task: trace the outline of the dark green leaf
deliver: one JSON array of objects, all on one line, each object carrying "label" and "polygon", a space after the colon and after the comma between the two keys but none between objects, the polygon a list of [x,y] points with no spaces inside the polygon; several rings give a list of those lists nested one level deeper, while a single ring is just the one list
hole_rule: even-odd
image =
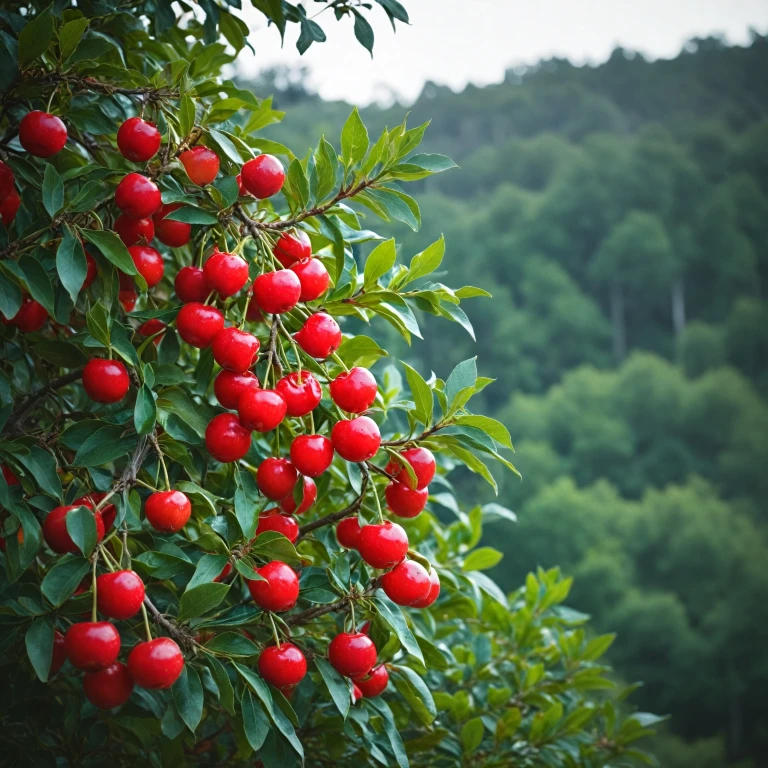
[{"label": "dark green leaf", "polygon": [[65,520],[67,531],[74,542],[85,557],[90,556],[97,542],[97,530],[95,516],[92,510],[87,507],[81,506],[67,512]]},{"label": "dark green leaf", "polygon": [[51,14],[52,6],[48,6],[30,21],[21,31],[18,38],[18,52],[20,68],[24,68],[44,53],[53,37],[54,23]]},{"label": "dark green leaf", "polygon": [[234,656],[249,656],[256,655],[259,649],[252,641],[240,634],[232,632],[226,632],[217,635],[208,642],[206,646],[209,650],[218,652],[220,654]]},{"label": "dark green leaf", "polygon": [[217,607],[226,596],[230,588],[228,584],[216,583],[203,583],[186,591],[182,596],[179,605],[179,620],[185,620],[197,617]]},{"label": "dark green leaf", "polygon": [[115,233],[109,231],[84,229],[80,231],[84,237],[95,246],[105,257],[109,261],[121,271],[129,275],[136,275],[137,271],[136,267],[126,247],[120,239]]},{"label": "dark green leaf", "polygon": [[315,656],[315,664],[323,679],[334,703],[345,720],[351,705],[351,697],[349,688],[344,677],[339,674],[330,663],[320,656]]},{"label": "dark green leaf", "polygon": [[185,665],[180,676],[172,688],[173,700],[180,715],[187,727],[194,733],[202,717],[204,698],[203,688],[198,675],[194,668],[189,665]]},{"label": "dark green leaf", "polygon": [[157,414],[155,402],[152,391],[146,383],[142,385],[137,394],[134,412],[134,423],[136,431],[139,435],[143,435],[151,433],[154,428]]},{"label": "dark green leaf", "polygon": [[82,287],[87,273],[87,265],[81,241],[70,232],[69,228],[65,227],[63,236],[56,255],[56,269],[62,284],[72,299],[73,303],[77,301],[78,294]]},{"label": "dark green leaf", "polygon": [[262,746],[270,729],[269,722],[261,707],[254,699],[250,689],[245,687],[241,703],[242,707],[244,730],[248,741],[251,747],[254,751],[258,751]]},{"label": "dark green leaf", "polygon": [[47,681],[51,665],[54,639],[54,627],[48,618],[41,618],[33,621],[25,635],[25,643],[28,656],[38,678],[43,682]]},{"label": "dark green leaf", "polygon": [[62,208],[64,200],[64,185],[58,173],[53,165],[49,163],[45,166],[42,191],[42,196],[43,204],[50,217],[54,218],[55,214]]},{"label": "dark green leaf", "polygon": [[27,468],[41,490],[57,499],[61,499],[62,495],[61,481],[58,474],[58,465],[52,454],[38,446],[32,446],[27,454],[20,454],[17,459]]},{"label": "dark green leaf", "polygon": [[88,562],[79,557],[70,557],[72,558],[57,562],[46,575],[43,580],[41,586],[42,593],[50,603],[57,607],[63,604],[73,593],[89,570],[90,566]]}]

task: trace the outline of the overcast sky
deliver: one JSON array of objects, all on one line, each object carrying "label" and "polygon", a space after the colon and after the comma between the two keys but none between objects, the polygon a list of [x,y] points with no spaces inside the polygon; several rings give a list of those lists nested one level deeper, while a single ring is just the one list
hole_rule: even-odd
[{"label": "overcast sky", "polygon": [[[246,2],[244,14],[253,31],[250,40],[257,54],[244,49],[238,61],[244,75],[275,65],[306,65],[312,70],[311,83],[324,97],[364,104],[374,100],[390,100],[393,92],[406,101],[415,99],[427,79],[459,90],[469,82],[480,85],[500,81],[506,68],[553,56],[567,57],[578,63],[603,61],[617,44],[657,58],[674,56],[687,38],[723,32],[731,43],[746,43],[750,25],[764,34],[768,28],[768,0],[401,0],[410,14],[411,26],[399,25],[395,35],[382,9],[377,4],[368,15],[375,32],[374,59],[354,39],[351,20],[336,22],[329,11],[317,17],[328,37],[327,43],[313,45],[302,58],[296,49],[297,24],[291,24],[282,50],[277,30],[261,28],[260,15]],[[304,0],[310,16],[323,6]]]}]

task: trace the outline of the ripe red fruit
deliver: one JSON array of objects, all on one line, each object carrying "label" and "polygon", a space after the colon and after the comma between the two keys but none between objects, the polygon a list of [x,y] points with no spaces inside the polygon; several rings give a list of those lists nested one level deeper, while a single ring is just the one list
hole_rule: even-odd
[{"label": "ripe red fruit", "polygon": [[[54,507],[47,515],[43,523],[43,535],[46,542],[53,551],[59,553],[78,552],[77,546],[69,534],[66,525],[66,515],[72,510],[78,508],[81,504]],[[101,511],[95,511],[94,516],[96,521],[97,541],[101,541],[105,533],[105,529]]]},{"label": "ripe red fruit", "polygon": [[154,182],[139,173],[129,173],[121,180],[116,189],[114,198],[116,206],[126,215],[135,219],[144,219],[152,216],[160,207],[162,203],[160,190]]},{"label": "ripe red fruit", "polygon": [[157,153],[161,143],[161,135],[155,124],[138,117],[132,117],[123,122],[118,130],[116,138],[119,151],[127,159],[134,162],[145,162],[149,160]]},{"label": "ripe red fruit", "polygon": [[134,219],[124,214],[120,214],[115,221],[114,226],[114,230],[126,246],[132,246],[145,240],[148,244],[154,237],[155,233],[155,227],[152,218]]},{"label": "ripe red fruit", "polygon": [[213,340],[212,349],[214,359],[222,368],[239,373],[243,373],[255,363],[257,358],[260,342],[253,334],[231,327],[220,331]]},{"label": "ripe red fruit", "polygon": [[380,665],[372,669],[367,677],[355,680],[355,683],[363,697],[368,698],[372,698],[380,695],[386,689],[389,679],[389,674],[385,665]]},{"label": "ripe red fruit", "polygon": [[358,701],[363,698],[362,692],[357,684],[358,683],[353,682],[352,702],[354,705]]},{"label": "ripe red fruit", "polygon": [[291,462],[284,458],[269,457],[260,463],[257,472],[257,484],[262,494],[272,500],[281,500],[291,494],[298,479],[298,474]]},{"label": "ripe red fruit", "polygon": [[244,186],[253,196],[259,199],[264,199],[272,196],[281,190],[285,179],[285,173],[281,162],[272,155],[263,154],[246,162],[241,168],[241,179]]},{"label": "ripe red fruit", "polygon": [[377,393],[377,382],[369,370],[359,367],[355,367],[346,372],[340,373],[334,380],[330,382],[329,389],[332,400],[343,410],[352,413],[361,413],[368,409],[374,401]]},{"label": "ripe red fruit", "polygon": [[147,520],[155,530],[166,533],[173,533],[182,529],[189,519],[191,514],[191,504],[189,499],[183,492],[176,490],[169,490],[152,493],[147,499],[145,505],[145,515]]},{"label": "ripe red fruit", "polygon": [[315,258],[308,258],[293,264],[290,268],[299,278],[301,288],[300,301],[307,302],[317,299],[327,291],[330,282],[330,278],[326,268],[320,260]]},{"label": "ripe red fruit", "polygon": [[298,372],[291,372],[277,382],[276,389],[285,400],[287,407],[287,415],[294,417],[304,417],[318,406],[322,398],[322,393],[320,385],[316,378],[309,371],[302,371],[300,375]]},{"label": "ripe red fruit", "polygon": [[351,462],[361,462],[372,458],[377,452],[380,446],[381,438],[378,426],[372,419],[366,416],[361,416],[348,420],[342,420],[336,423],[332,429],[331,438],[335,450],[344,459]]},{"label": "ripe red fruit", "polygon": [[255,571],[266,580],[248,580],[247,585],[255,603],[264,610],[279,612],[287,611],[294,607],[299,595],[299,583],[298,576],[292,568],[283,562],[275,560],[270,562]]},{"label": "ripe red fruit", "polygon": [[290,311],[298,303],[301,291],[301,284],[296,274],[290,270],[281,270],[262,274],[255,279],[253,287],[255,297],[258,305],[263,312],[274,314],[279,314]]},{"label": "ripe red fruit", "polygon": [[219,251],[215,251],[204,264],[203,270],[207,286],[211,290],[217,291],[219,295],[226,298],[235,294],[246,284],[249,274],[248,265],[246,261],[238,255]]},{"label": "ripe red fruit", "polygon": [[250,195],[250,194],[245,188],[242,182],[242,178],[241,174],[237,174],[236,179],[238,186],[238,196],[242,197]]},{"label": "ripe red fruit", "polygon": [[96,402],[106,404],[118,402],[123,399],[128,391],[130,382],[126,367],[122,362],[115,360],[108,360],[95,358],[88,361],[83,370],[82,379],[84,389],[89,398]]},{"label": "ripe red fruit", "polygon": [[179,159],[186,171],[191,181],[198,186],[204,186],[212,182],[218,173],[220,166],[220,161],[218,155],[207,147],[201,145],[197,145],[180,154]]},{"label": "ripe red fruit", "polygon": [[21,481],[17,477],[10,468],[3,464],[0,467],[3,476],[8,486],[20,485]]},{"label": "ripe red fruit", "polygon": [[341,343],[341,331],[336,321],[329,315],[325,313],[318,313],[309,317],[301,328],[295,335],[295,339],[301,348],[310,356],[317,359],[325,359],[335,351]]},{"label": "ripe red fruit", "polygon": [[0,218],[7,229],[11,226],[21,205],[21,199],[15,189],[0,203]]},{"label": "ripe red fruit", "polygon": [[140,610],[145,594],[144,581],[134,572],[127,569],[100,575],[96,580],[97,588],[97,606],[100,613],[112,619],[124,620],[132,617]]},{"label": "ripe red fruit", "polygon": [[430,584],[430,588],[427,594],[424,598],[414,601],[410,607],[422,609],[431,606],[437,599],[440,593],[440,581],[437,572],[431,567],[429,571]]},{"label": "ripe red fruit", "polygon": [[155,249],[149,246],[143,245],[135,245],[128,248],[128,250],[139,274],[145,279],[149,288],[153,287],[162,280],[164,272],[164,264],[161,254]]},{"label": "ripe red fruit", "polygon": [[19,142],[26,151],[37,157],[47,158],[59,152],[66,145],[67,135],[67,130],[61,119],[51,114],[40,111],[31,111],[24,116],[19,125]]},{"label": "ripe red fruit", "polygon": [[18,327],[22,333],[31,333],[40,330],[48,318],[48,313],[43,306],[33,299],[29,297],[25,297],[16,315],[12,318],[10,322]]},{"label": "ripe red fruit", "polygon": [[285,401],[279,393],[274,390],[268,389],[253,390],[249,389],[242,394],[238,402],[238,414],[243,427],[260,432],[266,432],[276,428],[286,416],[287,408]]},{"label": "ripe red fruit", "polygon": [[206,448],[213,458],[222,463],[237,461],[246,455],[251,445],[251,433],[241,425],[235,414],[223,413],[214,417],[207,426],[205,436]]},{"label": "ripe red fruit", "polygon": [[174,281],[174,286],[177,296],[182,303],[189,303],[194,302],[201,303],[205,301],[210,292],[205,279],[203,271],[201,268],[194,266],[185,266],[177,274]]},{"label": "ripe red fruit", "polygon": [[63,634],[57,630],[54,630],[54,638],[51,664],[49,672],[49,677],[56,675],[67,659],[65,638]]},{"label": "ripe red fruit", "polygon": [[238,401],[242,393],[249,389],[260,389],[260,384],[256,375],[249,371],[242,373],[237,373],[223,369],[217,376],[214,381],[214,392],[219,403],[225,408],[232,410],[237,409]]},{"label": "ripe red fruit", "polygon": [[282,501],[280,505],[281,509],[286,513],[301,514],[305,512],[313,506],[317,499],[317,487],[313,479],[309,477],[303,477],[303,495],[301,501],[297,509],[295,498],[291,495],[286,496]]},{"label": "ripe red fruit", "polygon": [[270,684],[278,688],[295,686],[303,679],[307,671],[307,662],[301,650],[291,643],[284,642],[277,646],[268,646],[260,654],[257,665],[260,676]]},{"label": "ripe red fruit", "polygon": [[156,318],[153,318],[143,323],[138,329],[138,331],[142,336],[149,337],[158,334],[153,340],[154,344],[158,345],[161,341],[167,327],[163,322]]},{"label": "ripe red fruit", "polygon": [[308,234],[301,230],[296,230],[293,232],[286,232],[281,235],[273,249],[273,253],[283,267],[289,268],[295,263],[311,257],[312,253],[311,243]]},{"label": "ripe red fruit", "polygon": [[171,687],[179,677],[184,666],[184,657],[178,645],[170,638],[160,637],[149,641],[140,643],[133,648],[128,658],[128,668],[131,676],[136,684],[145,689],[166,689]]},{"label": "ripe red fruit", "polygon": [[187,244],[191,237],[191,224],[167,219],[166,216],[170,213],[182,207],[181,203],[163,204],[160,209],[153,214],[153,219],[155,232],[159,240],[164,244],[170,247],[181,247]]},{"label": "ripe red fruit", "polygon": [[293,441],[290,448],[291,460],[298,471],[303,475],[311,477],[317,477],[326,471],[332,463],[334,455],[332,443],[327,437],[321,435],[313,434],[311,435],[299,435]]},{"label": "ripe red fruit", "polygon": [[228,562],[224,567],[221,572],[213,581],[218,583],[224,581],[229,575],[232,571],[233,567],[231,563]]},{"label": "ripe red fruit", "polygon": [[83,680],[83,686],[85,694],[89,701],[97,707],[106,710],[112,709],[123,704],[130,698],[134,685],[134,681],[126,665],[118,662],[100,671],[86,673]]},{"label": "ripe red fruit", "polygon": [[361,530],[357,516],[353,516],[342,519],[336,526],[336,536],[339,543],[342,547],[349,549],[357,549],[360,536]]},{"label": "ripe red fruit", "polygon": [[15,177],[12,168],[0,159],[0,202],[4,201],[14,190]]},{"label": "ripe red fruit", "polygon": [[401,526],[386,520],[383,524],[370,524],[362,527],[357,543],[357,547],[363,560],[372,567],[381,569],[391,568],[404,559],[407,553],[409,545],[407,534]]},{"label": "ripe red fruit", "polygon": [[255,532],[256,536],[267,531],[273,531],[282,534],[293,544],[297,541],[299,534],[299,527],[294,517],[291,515],[281,513],[277,508],[266,511],[259,516],[257,528]]},{"label": "ripe red fruit", "polygon": [[404,560],[382,576],[381,583],[385,593],[392,601],[401,606],[408,606],[427,597],[431,587],[429,575],[426,569],[417,562],[410,560]]},{"label": "ripe red fruit", "polygon": [[428,487],[419,490],[410,488],[402,482],[391,482],[386,488],[385,493],[388,506],[391,511],[396,515],[402,518],[412,518],[417,516],[424,508],[427,502],[429,493]]},{"label": "ripe red fruit", "polygon": [[95,280],[98,274],[98,264],[86,247],[84,251],[86,262],[86,270],[87,268],[85,279],[82,286],[82,290],[87,289]]},{"label": "ripe red fruit", "polygon": [[192,302],[184,305],[177,316],[176,321],[177,330],[180,336],[186,343],[198,348],[204,348],[210,346],[216,336],[224,328],[224,317],[221,311],[214,307],[204,305],[198,302]]},{"label": "ripe red fruit", "polygon": [[376,663],[377,651],[373,642],[367,634],[357,632],[353,634],[349,633],[341,633],[335,636],[328,647],[328,657],[331,664],[339,673],[347,677],[358,678],[368,674]]},{"label": "ripe red fruit", "polygon": [[65,647],[68,658],[76,668],[91,672],[102,670],[112,665],[117,660],[121,643],[119,634],[114,625],[108,622],[82,622],[71,625],[65,634]]},{"label": "ripe red fruit", "polygon": [[119,300],[124,309],[127,313],[132,311],[135,307],[139,295],[134,290],[126,290],[124,289],[119,291]]},{"label": "ripe red fruit", "polygon": [[[95,510],[97,504],[105,498],[106,492],[92,492],[73,501],[73,505],[77,505],[86,506]],[[107,504],[98,511],[102,517],[105,531],[109,530],[113,524],[117,514],[116,508],[114,504]]]},{"label": "ripe red fruit", "polygon": [[423,489],[430,483],[434,476],[436,467],[434,456],[431,451],[423,447],[413,447],[400,452],[401,457],[407,461],[413,469],[415,477],[415,483],[409,476],[400,463],[393,458],[386,466],[386,471],[400,483],[414,489]]}]

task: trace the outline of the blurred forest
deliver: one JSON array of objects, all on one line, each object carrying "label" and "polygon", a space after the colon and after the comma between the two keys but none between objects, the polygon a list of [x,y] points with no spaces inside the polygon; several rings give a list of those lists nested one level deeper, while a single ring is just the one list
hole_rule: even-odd
[{"label": "blurred forest", "polygon": [[[599,67],[576,67],[560,59],[509,72],[501,84],[457,92],[429,83],[410,110],[410,126],[433,120],[423,150],[449,154],[462,168],[418,183],[424,226],[417,234],[396,223],[407,256],[446,234],[446,266],[453,280],[489,289],[495,300],[474,299],[468,311],[478,343],[457,326],[425,316],[430,343],[416,341],[406,356],[424,375],[446,375],[457,361],[478,354],[480,372],[498,380],[484,391],[487,408],[511,430],[523,481],[504,476],[498,500],[518,513],[519,523],[506,540],[492,542],[507,555],[493,575],[511,589],[534,567],[558,565],[576,579],[569,604],[593,616],[596,630],[619,633],[608,657],[624,680],[644,682],[635,697],[640,707],[673,716],[654,748],[662,765],[671,767],[768,766],[768,504],[768,246],[768,38],[756,35],[747,47],[731,47],[721,39],[692,40],[674,60],[651,62],[621,49]],[[250,84],[260,94],[275,92],[275,109],[290,109],[285,123],[264,132],[300,154],[319,133],[336,136],[350,105],[323,101],[305,88],[306,72],[272,71]],[[401,121],[405,106],[363,110],[372,133]],[[488,502],[489,489],[470,475],[460,480]]]}]

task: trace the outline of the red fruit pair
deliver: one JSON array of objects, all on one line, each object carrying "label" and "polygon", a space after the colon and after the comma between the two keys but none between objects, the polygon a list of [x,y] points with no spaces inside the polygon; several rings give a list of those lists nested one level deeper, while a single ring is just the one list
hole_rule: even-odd
[{"label": "red fruit pair", "polygon": [[336,526],[336,536],[340,546],[349,549],[357,549],[360,536],[362,530],[359,523],[357,516],[353,516],[342,519]]},{"label": "red fruit pair", "polygon": [[[67,530],[66,521],[67,514],[73,510],[86,504],[72,504],[74,505],[60,506],[56,507],[48,513],[43,523],[43,536],[50,549],[57,553],[77,552],[78,548]],[[101,541],[105,534],[105,528],[101,510],[93,511],[96,524],[97,541]]]},{"label": "red fruit pair", "polygon": [[82,622],[71,625],[65,634],[65,647],[68,658],[76,668],[90,672],[94,672],[108,668],[116,661],[120,650],[121,643],[119,634],[114,625],[108,622]]},{"label": "red fruit pair", "polygon": [[389,674],[385,665],[379,665],[378,667],[374,667],[366,677],[357,678],[354,682],[361,696],[365,698],[372,698],[380,695],[387,687],[389,679]]},{"label": "red fruit pair", "polygon": [[220,404],[225,408],[232,410],[237,409],[238,402],[241,395],[248,389],[260,389],[260,383],[256,375],[249,371],[242,373],[237,373],[227,370],[222,370],[217,376],[214,381],[214,392]]},{"label": "red fruit pair", "polygon": [[128,250],[139,274],[143,277],[150,289],[161,281],[164,273],[164,264],[161,254],[155,249],[146,245],[132,245]]},{"label": "red fruit pair", "polygon": [[331,434],[331,441],[336,452],[344,459],[351,462],[361,462],[371,459],[377,452],[381,443],[381,435],[377,424],[370,418],[366,416],[360,416],[350,420],[341,420],[334,425]]},{"label": "red fruit pair", "polygon": [[159,345],[167,327],[163,322],[156,318],[153,318],[143,323],[138,329],[138,333],[145,337],[155,336],[154,337],[153,341],[155,345]]},{"label": "red fruit pair", "polygon": [[290,266],[290,270],[296,274],[299,280],[300,286],[300,293],[299,300],[305,302],[313,301],[319,298],[327,291],[330,282],[330,278],[326,268],[319,259],[311,258],[306,258]]},{"label": "red fruit pair", "polygon": [[[243,426],[234,414],[224,413],[214,417],[207,426],[205,436],[206,448],[213,458],[222,463],[226,463],[240,460],[247,454],[251,444],[251,433]],[[247,391],[240,397],[241,401],[251,391]]]},{"label": "red fruit pair", "polygon": [[134,682],[127,665],[115,661],[111,666],[99,671],[86,673],[83,680],[84,693],[90,702],[100,709],[109,710],[122,705],[130,698],[134,687]]},{"label": "red fruit pair", "polygon": [[343,372],[330,382],[329,389],[331,398],[342,410],[352,413],[361,413],[368,409],[374,402],[377,392],[377,383],[371,372],[364,368],[354,367],[347,372]]},{"label": "red fruit pair", "polygon": [[218,173],[220,166],[220,160],[217,154],[207,147],[201,145],[197,145],[183,152],[179,156],[179,160],[184,167],[191,181],[198,186],[204,186],[211,183],[215,178]]},{"label": "red fruit pair", "polygon": [[[73,505],[86,506],[95,511],[96,506],[106,497],[106,493],[93,491],[73,501]],[[103,520],[105,531],[109,530],[113,524],[117,514],[117,510],[114,504],[107,504],[99,510]]]},{"label": "red fruit pair", "polygon": [[387,521],[380,524],[371,524],[363,526],[357,539],[356,546],[363,560],[372,567],[380,569],[391,568],[404,560],[409,548],[409,542],[405,530],[398,524]]},{"label": "red fruit pair", "polygon": [[273,531],[282,534],[294,545],[299,537],[299,526],[295,519],[292,515],[283,513],[277,508],[272,509],[267,510],[259,516],[257,528],[254,534],[257,536],[267,531]]},{"label": "red fruit pair", "polygon": [[282,270],[265,273],[256,278],[253,286],[254,296],[259,307],[263,312],[271,314],[281,314],[292,310],[299,301],[301,293],[301,283],[296,273],[290,270]]},{"label": "red fruit pair", "polygon": [[243,288],[249,277],[248,263],[238,255],[216,250],[206,261],[203,268],[204,277],[209,291],[217,291],[219,295],[225,298],[233,295]]},{"label": "red fruit pair", "polygon": [[145,596],[145,589],[143,581],[134,571],[122,570],[98,576],[96,582],[97,606],[100,613],[109,618],[123,620],[131,618],[140,610]]},{"label": "red fruit pair", "polygon": [[140,643],[133,648],[128,658],[128,669],[132,678],[136,684],[145,689],[167,689],[171,687],[181,674],[184,666],[184,657],[178,645],[170,638],[160,637],[152,640]]},{"label": "red fruit pair", "polygon": [[185,266],[177,274],[174,281],[174,287],[179,300],[183,303],[203,303],[211,292],[206,282],[203,270],[195,266]]},{"label": "red fruit pair", "polygon": [[390,460],[385,469],[397,482],[415,490],[425,489],[434,477],[436,466],[434,455],[425,447],[413,447],[400,452],[400,457],[409,463],[413,470],[415,480],[411,479],[400,462],[394,459]]},{"label": "red fruit pair", "polygon": [[307,664],[303,652],[291,643],[285,642],[277,646],[267,646],[260,655],[257,664],[259,675],[270,684],[280,689],[291,688],[301,682],[307,671]]},{"label": "red fruit pair", "polygon": [[283,267],[289,268],[294,264],[304,259],[309,259],[312,255],[311,243],[308,235],[303,230],[296,230],[293,232],[286,232],[281,235],[273,249],[273,253]]},{"label": "red fruit pair", "polygon": [[288,495],[281,501],[280,506],[285,513],[300,514],[305,512],[313,506],[317,499],[317,487],[313,479],[305,476],[303,478],[303,495],[298,509],[293,495]]},{"label": "red fruit pair", "polygon": [[[182,203],[171,203],[162,205],[160,209],[153,215],[153,221],[155,234],[162,243],[170,247],[181,247],[187,244],[191,237],[191,224],[184,222],[177,221],[165,218],[171,213],[182,207]],[[205,300],[204,296],[199,300]]]},{"label": "red fruit pair", "polygon": [[145,162],[151,159],[159,150],[161,142],[161,135],[155,124],[138,117],[132,117],[123,122],[118,130],[116,138],[119,151],[127,159],[134,162]]},{"label": "red fruit pair", "polygon": [[285,171],[280,161],[272,155],[263,154],[246,162],[242,167],[240,176],[242,184],[247,191],[258,199],[265,199],[272,196],[281,190],[285,179]]},{"label": "red fruit pair", "polygon": [[145,504],[145,515],[147,520],[155,530],[165,533],[175,533],[182,529],[191,516],[191,504],[189,499],[183,492],[176,490],[169,490],[152,493],[148,498]]},{"label": "red fruit pair", "polygon": [[300,375],[298,372],[291,372],[278,381],[276,385],[276,390],[286,402],[287,414],[292,417],[303,417],[312,411],[320,404],[322,397],[321,386],[315,377],[308,371],[302,371]]},{"label": "red fruit pair", "polygon": [[162,205],[160,190],[154,182],[139,173],[129,173],[119,183],[115,192],[115,204],[127,216],[134,219],[145,219],[151,217]]},{"label": "red fruit pair", "polygon": [[61,119],[49,113],[38,111],[31,111],[24,116],[19,125],[19,142],[26,151],[35,156],[45,158],[49,157],[59,152],[66,145],[67,135],[67,129]]},{"label": "red fruit pair", "polygon": [[327,437],[315,434],[309,435],[299,435],[292,442],[290,451],[292,463],[301,474],[310,477],[317,477],[326,471],[330,466],[333,460],[334,454],[332,443]]},{"label": "red fruit pair", "polygon": [[214,360],[223,368],[238,373],[243,373],[255,364],[260,346],[260,341],[253,334],[231,327],[222,330],[214,337],[212,348]]},{"label": "red fruit pair", "polygon": [[24,297],[17,313],[9,322],[17,327],[21,333],[32,333],[41,329],[48,318],[48,312],[43,306],[33,299],[29,297]]},{"label": "red fruit pair", "polygon": [[249,590],[256,604],[264,610],[279,612],[287,611],[294,607],[299,595],[299,583],[298,576],[292,568],[283,562],[275,560],[257,569],[256,572],[266,580],[251,581],[247,582]]},{"label": "red fruit pair", "polygon": [[106,404],[120,402],[128,392],[130,381],[126,367],[122,362],[115,360],[108,360],[95,358],[87,362],[83,370],[82,380],[85,391],[89,398],[96,402]]},{"label": "red fruit pair", "polygon": [[424,600],[429,594],[431,588],[430,575],[423,566],[412,560],[404,560],[382,576],[381,583],[385,593],[392,601],[401,606],[409,606]]},{"label": "red fruit pair", "polygon": [[342,675],[353,678],[360,678],[369,674],[376,663],[377,651],[373,642],[367,634],[359,633],[341,633],[335,636],[328,647],[328,658],[333,667]]},{"label": "red fruit pair", "polygon": [[285,418],[287,411],[286,402],[280,394],[274,390],[254,389],[247,389],[240,397],[238,403],[238,413],[242,427],[259,432],[266,432],[275,429]]},{"label": "red fruit pair", "polygon": [[115,221],[114,226],[114,230],[126,246],[132,246],[143,242],[148,243],[155,237],[155,226],[152,218],[134,219],[124,214],[120,214]]},{"label": "red fruit pair", "polygon": [[294,338],[301,348],[310,356],[316,359],[324,359],[331,355],[340,345],[342,340],[341,331],[336,321],[329,315],[325,313],[317,313],[308,318],[300,330],[296,333]]},{"label": "red fruit pair", "polygon": [[224,316],[221,311],[214,307],[208,306],[198,302],[193,302],[184,305],[177,316],[176,321],[177,330],[181,338],[187,343],[197,348],[204,348],[210,346],[217,335],[224,327]]}]

